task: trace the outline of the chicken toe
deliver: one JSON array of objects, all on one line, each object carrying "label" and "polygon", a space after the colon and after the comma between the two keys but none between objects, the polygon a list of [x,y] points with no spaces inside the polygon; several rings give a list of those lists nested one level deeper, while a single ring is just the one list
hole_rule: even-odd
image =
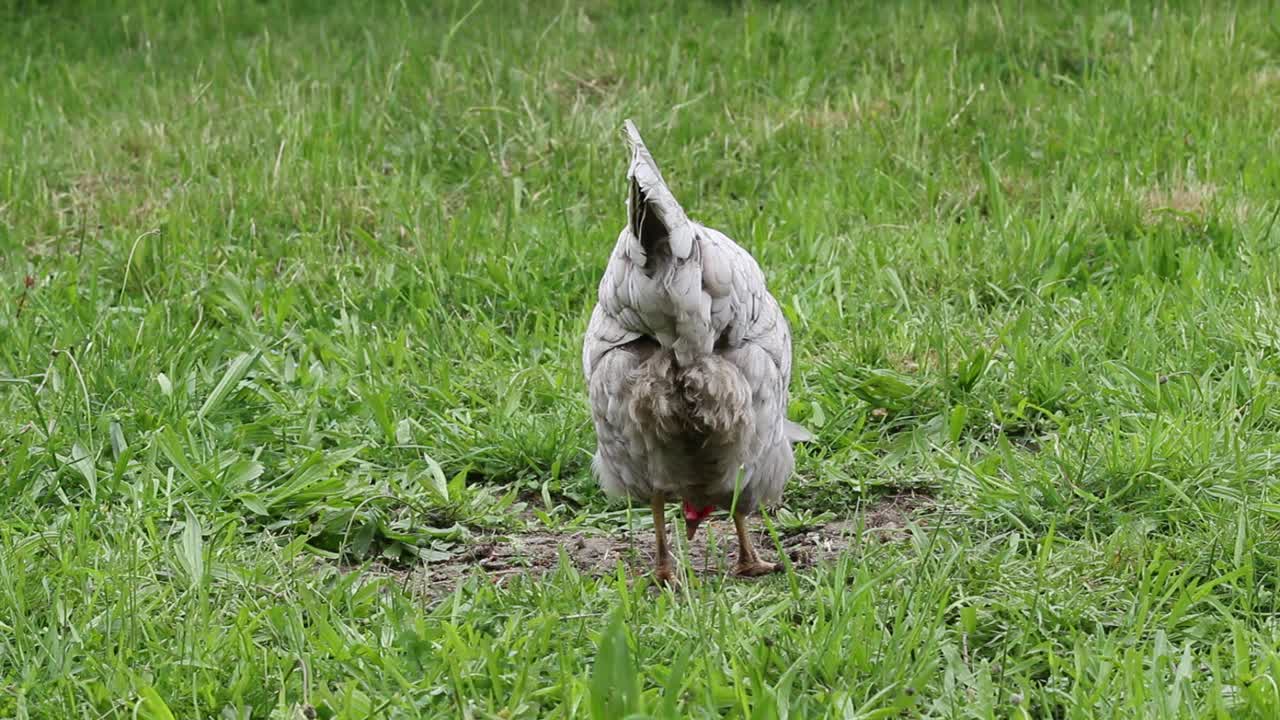
[{"label": "chicken toe", "polygon": [[750,562],[739,561],[734,568],[734,574],[743,577],[756,577],[774,573],[781,570],[781,565],[777,563],[770,563],[757,559]]}]

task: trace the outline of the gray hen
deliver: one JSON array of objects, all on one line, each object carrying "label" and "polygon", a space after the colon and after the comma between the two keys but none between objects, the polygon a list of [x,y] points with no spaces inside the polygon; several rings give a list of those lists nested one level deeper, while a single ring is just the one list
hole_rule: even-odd
[{"label": "gray hen", "polygon": [[583,359],[598,444],[592,467],[606,493],[650,502],[656,529],[656,577],[663,583],[674,579],[665,528],[665,502],[682,499],[690,540],[700,522],[716,508],[732,509],[739,542],[738,575],[759,575],[777,570],[777,565],[759,560],[744,523],[748,512],[777,501],[794,466],[792,443],[812,438],[806,429],[786,419],[791,364],[791,340],[788,325],[754,258],[725,235],[689,220],[669,190],[633,123],[624,123],[632,151],[629,177],[628,222],[620,234],[599,287],[598,299],[584,340]]}]

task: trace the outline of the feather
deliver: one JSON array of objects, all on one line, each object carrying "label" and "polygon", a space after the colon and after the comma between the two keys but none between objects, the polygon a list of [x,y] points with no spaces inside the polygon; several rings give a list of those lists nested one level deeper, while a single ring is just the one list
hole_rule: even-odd
[{"label": "feather", "polygon": [[793,443],[804,442],[810,442],[816,439],[812,432],[800,424],[785,418],[784,423],[785,433],[788,441]]},{"label": "feather", "polygon": [[632,159],[628,174],[630,186],[629,203],[629,226],[643,250],[650,244],[665,242],[674,258],[680,260],[688,259],[693,247],[693,230],[687,217],[667,186],[656,163],[649,152],[635,126],[630,120],[626,120],[623,124],[632,149]]}]

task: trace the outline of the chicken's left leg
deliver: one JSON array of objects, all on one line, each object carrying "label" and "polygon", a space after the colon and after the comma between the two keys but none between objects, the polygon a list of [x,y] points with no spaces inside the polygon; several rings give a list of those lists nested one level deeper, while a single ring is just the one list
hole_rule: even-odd
[{"label": "chicken's left leg", "polygon": [[747,526],[745,513],[734,513],[734,520],[739,546],[739,559],[734,571],[736,575],[752,577],[759,576],[775,572],[780,569],[780,565],[760,560],[754,549]]},{"label": "chicken's left leg", "polygon": [[651,500],[651,507],[654,521],[656,545],[655,569],[654,573],[655,579],[659,584],[668,585],[673,585],[675,581],[672,558],[667,542],[665,515],[665,496],[660,493],[656,493]]}]

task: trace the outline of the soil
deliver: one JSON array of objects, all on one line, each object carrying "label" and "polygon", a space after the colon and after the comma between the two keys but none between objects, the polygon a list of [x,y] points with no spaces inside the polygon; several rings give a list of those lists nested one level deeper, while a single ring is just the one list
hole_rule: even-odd
[{"label": "soil", "polygon": [[[609,533],[595,528],[563,533],[541,530],[505,533],[476,539],[467,550],[448,559],[393,573],[406,584],[431,597],[450,592],[468,576],[481,573],[499,585],[514,577],[545,574],[558,568],[561,552],[581,572],[594,577],[616,572],[620,560],[633,576],[653,571],[653,532],[647,529]],[[930,502],[926,495],[900,494],[881,498],[852,518],[830,522],[780,536],[781,546],[795,569],[805,569],[837,558],[847,547],[859,545],[858,528],[862,527],[862,541],[892,542],[904,538],[913,513]],[[736,557],[737,546],[733,525],[725,513],[718,513],[703,523],[694,542],[676,544],[677,563],[686,551],[685,565],[701,575],[722,575],[730,572]],[[750,521],[752,537],[763,560],[777,561],[777,549],[759,516]],[[680,524],[669,525],[669,535],[682,532]]]}]

